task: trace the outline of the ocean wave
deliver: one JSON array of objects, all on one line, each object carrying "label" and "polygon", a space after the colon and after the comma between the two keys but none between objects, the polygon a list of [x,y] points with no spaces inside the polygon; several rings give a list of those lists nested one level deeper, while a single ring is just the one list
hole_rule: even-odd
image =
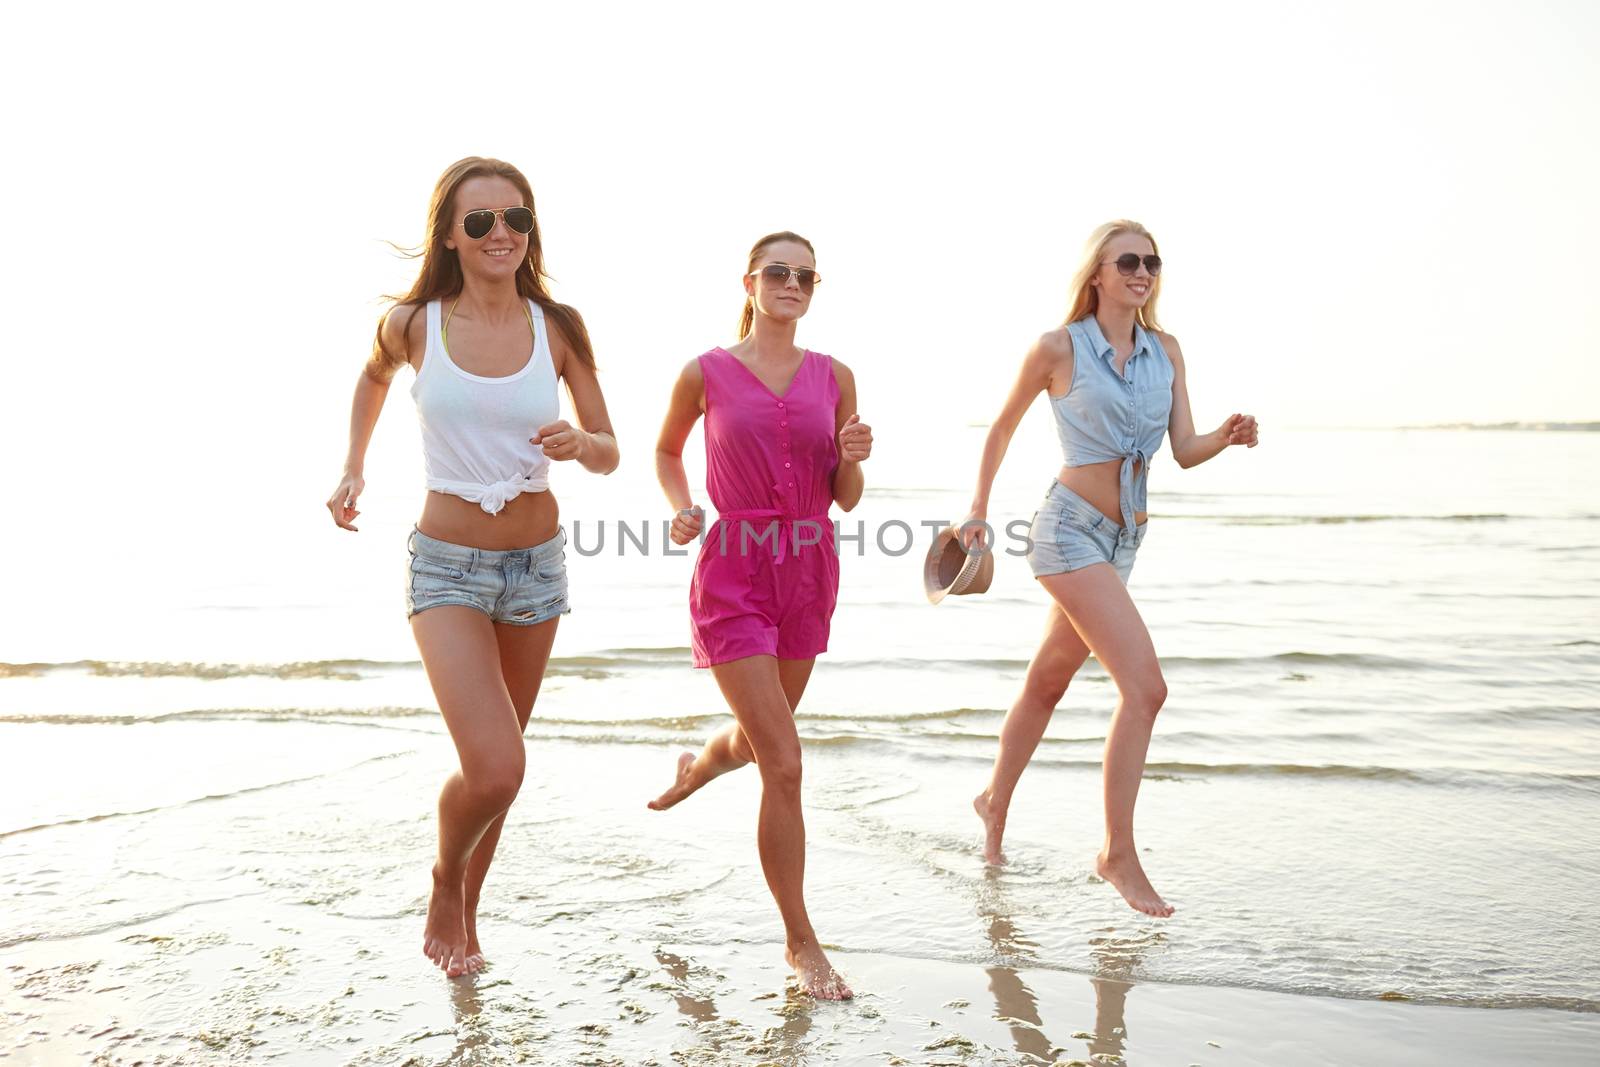
[{"label": "ocean wave", "polygon": [[[249,664],[194,662],[80,660],[63,662],[0,663],[0,679],[37,677],[59,673],[79,673],[99,677],[142,679],[190,678],[210,681],[240,678],[361,681],[377,674],[421,671],[419,660],[399,661],[336,659],[332,660]],[[1462,670],[1463,664],[1373,653],[1290,650],[1257,655],[1233,656],[1164,656],[1160,662],[1165,670],[1291,666],[1374,671]],[[667,646],[608,649],[579,655],[550,657],[546,677],[604,678],[631,671],[680,670],[690,665],[691,651],[688,647]],[[875,657],[854,659],[836,655],[829,658],[829,670],[896,670],[926,672],[931,667],[1012,673],[1026,672],[1031,660],[1019,657]],[[1579,640],[1558,643],[1557,648],[1592,646],[1595,641]],[[1552,599],[1594,599],[1598,596],[1566,593]],[[1094,660],[1083,677],[1104,676]],[[1421,596],[1473,596],[1478,594],[1458,592],[1435,594],[1421,592]],[[1541,594],[1518,594],[1518,599],[1546,599]],[[0,721],[36,721],[1,717]]]},{"label": "ocean wave", "polygon": [[1346,524],[1393,522],[1466,523],[1507,521],[1526,519],[1546,519],[1558,516],[1513,515],[1506,513],[1470,513],[1437,515],[1415,514],[1198,514],[1152,512],[1152,516],[1164,521],[1171,520],[1216,522],[1226,525],[1253,525],[1268,526]]},{"label": "ocean wave", "polygon": [[403,706],[376,706],[378,707],[268,708],[247,707],[188,709],[143,715],[120,713],[28,713],[0,714],[0,724],[20,724],[74,726],[84,725],[97,726],[142,725],[192,721],[309,722],[359,723],[363,720],[389,720],[421,717],[438,718],[439,712],[434,708]]},{"label": "ocean wave", "polygon": [[[359,681],[375,673],[422,670],[421,660],[390,661],[359,659],[341,659],[279,663],[248,663],[172,661],[124,661],[85,659],[76,661],[15,663],[0,662],[0,679],[34,677],[57,673],[82,673],[99,677],[142,678],[187,678],[210,680],[256,677],[288,680],[319,679]],[[690,648],[673,646],[605,650],[587,655],[551,657],[546,670],[547,676],[567,676],[601,677],[620,669],[687,665],[691,656]]]},{"label": "ocean wave", "polygon": [[351,659],[264,664],[148,661],[86,660],[64,662],[0,663],[0,678],[30,677],[61,672],[79,672],[101,677],[190,678],[209,680],[244,677],[268,677],[284,679],[331,679],[355,681],[374,671],[421,667],[419,661],[379,661]]},{"label": "ocean wave", "polygon": [[[1275,668],[1285,665],[1391,671],[1433,669],[1459,670],[1459,665],[1371,653],[1334,652],[1328,653],[1293,650],[1257,656],[1164,656],[1159,660],[1163,669],[1266,666]],[[1026,671],[1032,661],[1024,658],[968,658],[954,659],[943,657],[926,659],[901,657],[864,659],[829,659],[830,669],[896,669],[925,672],[931,665],[947,669],[954,667],[1012,672]],[[1078,677],[1105,677],[1103,669],[1091,657],[1087,671],[1080,670]]]}]

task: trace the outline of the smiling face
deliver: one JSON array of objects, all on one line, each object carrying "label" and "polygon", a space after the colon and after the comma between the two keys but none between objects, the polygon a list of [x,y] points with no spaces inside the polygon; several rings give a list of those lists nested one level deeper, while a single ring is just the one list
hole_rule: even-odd
[{"label": "smiling face", "polygon": [[475,240],[468,236],[461,222],[468,212],[483,209],[499,211],[512,207],[528,206],[514,182],[497,175],[477,175],[463,181],[455,191],[449,217],[450,228],[444,246],[456,251],[464,274],[489,282],[497,282],[512,278],[521,264],[528,258],[529,235],[518,233],[507,225],[503,217],[496,217],[493,227],[484,237]]},{"label": "smiling face", "polygon": [[762,248],[755,258],[744,281],[746,291],[751,297],[759,314],[781,322],[792,322],[803,316],[808,309],[812,294],[801,287],[796,275],[792,272],[786,281],[780,283],[763,275],[762,271],[768,264],[780,264],[795,268],[805,267],[815,270],[815,258],[806,245],[794,241],[782,240]]},{"label": "smiling face", "polygon": [[[1144,257],[1155,253],[1154,245],[1148,237],[1137,233],[1125,232],[1112,237],[1106,244],[1099,258],[1101,264],[1090,281],[1091,285],[1097,289],[1101,308],[1130,308],[1136,311],[1144,307],[1155,291],[1157,279],[1151,276],[1142,261]],[[1118,257],[1130,253],[1140,256],[1141,262],[1132,275],[1122,275],[1115,263]]]}]

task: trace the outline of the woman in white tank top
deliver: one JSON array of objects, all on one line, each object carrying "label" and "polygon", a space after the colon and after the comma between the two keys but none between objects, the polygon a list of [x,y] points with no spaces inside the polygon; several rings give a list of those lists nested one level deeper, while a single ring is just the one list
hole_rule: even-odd
[{"label": "woman in white tank top", "polygon": [[[542,251],[530,184],[517,168],[497,160],[469,156],[447,168],[434,189],[420,275],[379,324],[374,352],[356,385],[345,473],[327,505],[337,526],[354,532],[366,448],[395,374],[408,363],[417,374],[412,389],[422,430],[428,493],[411,541],[406,605],[416,641],[462,766],[446,780],[439,801],[439,843],[424,934],[424,953],[451,977],[475,971],[484,963],[475,922],[479,896],[509,807],[519,790],[525,766],[523,734],[548,661],[559,616],[568,610],[563,535],[547,478],[550,461],[575,461],[596,474],[613,471],[619,459],[586,330],[575,309],[553,302],[544,285]],[[578,426],[561,419],[557,379],[566,383]]]}]

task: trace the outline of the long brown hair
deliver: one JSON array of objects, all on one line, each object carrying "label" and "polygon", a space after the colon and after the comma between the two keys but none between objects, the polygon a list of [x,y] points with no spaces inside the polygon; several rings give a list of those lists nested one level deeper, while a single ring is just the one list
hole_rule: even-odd
[{"label": "long brown hair", "polygon": [[[1139,222],[1123,219],[1104,223],[1091,233],[1085,245],[1083,256],[1070,284],[1071,301],[1065,323],[1070,324],[1094,314],[1098,310],[1099,289],[1089,283],[1100,268],[1100,261],[1106,247],[1113,238],[1126,233],[1136,234],[1149,240],[1153,252],[1160,254],[1154,236]],[[1161,287],[1161,276],[1157,275],[1151,281],[1149,298],[1136,315],[1139,325],[1147,329],[1161,330],[1157,316],[1157,304]]]},{"label": "long brown hair", "polygon": [[[807,239],[791,231],[780,231],[761,237],[751,249],[746,273],[753,271],[762,252],[769,246],[783,242],[792,242],[804,245],[815,259],[815,249]],[[741,341],[750,334],[753,327],[754,315],[753,297],[747,296],[741,315],[738,331],[738,337]]]},{"label": "long brown hair", "polygon": [[[429,204],[426,242],[414,249],[401,249],[404,254],[423,261],[413,287],[404,295],[390,297],[397,307],[410,307],[406,327],[418,309],[434,299],[454,298],[462,292],[464,277],[457,252],[445,246],[455,223],[454,196],[460,185],[471,177],[498,176],[511,182],[518,190],[526,207],[534,209],[533,193],[526,177],[512,164],[492,158],[466,157],[450,165],[437,181]],[[528,234],[528,256],[516,271],[515,282],[519,296],[535,301],[554,322],[580,360],[592,368],[596,366],[591,342],[582,318],[573,307],[555,302],[547,289],[537,213],[535,209],[533,230]],[[406,355],[390,352],[383,342],[381,320],[375,344],[374,361],[397,367],[406,361]]]}]

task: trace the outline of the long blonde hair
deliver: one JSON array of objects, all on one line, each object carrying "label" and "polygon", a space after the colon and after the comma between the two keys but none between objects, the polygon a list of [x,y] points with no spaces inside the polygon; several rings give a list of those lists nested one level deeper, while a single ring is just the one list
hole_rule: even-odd
[{"label": "long blonde hair", "polygon": [[[1102,224],[1091,233],[1085,245],[1083,256],[1071,281],[1069,311],[1064,323],[1075,322],[1094,314],[1098,307],[1099,290],[1090,283],[1098,271],[1107,245],[1116,237],[1130,233],[1139,235],[1150,241],[1153,251],[1159,254],[1159,249],[1153,236],[1141,223],[1121,218]],[[1149,298],[1136,315],[1140,326],[1153,330],[1161,330],[1157,314],[1157,304],[1161,287],[1161,278],[1158,274],[1152,281]]]},{"label": "long blonde hair", "polygon": [[[771,245],[784,242],[793,242],[805,246],[815,260],[815,250],[807,239],[791,231],[779,231],[761,237],[751,249],[747,271],[753,271],[762,252]],[[747,297],[742,310],[738,330],[738,337],[741,341],[752,332],[754,317],[754,305],[753,298]]]},{"label": "long blonde hair", "polygon": [[[391,297],[397,307],[410,307],[406,327],[418,309],[435,299],[459,296],[465,281],[457,252],[445,246],[454,225],[454,196],[460,185],[471,177],[498,176],[514,184],[528,209],[535,208],[531,185],[521,171],[505,161],[482,157],[466,157],[450,165],[435,184],[428,210],[428,233],[425,242],[415,250],[400,249],[404,255],[422,260],[418,276],[407,293]],[[515,285],[520,296],[535,301],[561,332],[579,360],[593,369],[596,363],[586,326],[575,308],[554,301],[547,286],[537,212],[528,239],[528,254],[515,273]],[[374,362],[396,367],[406,362],[406,354],[390,352],[383,342],[381,320],[375,339]]]}]

